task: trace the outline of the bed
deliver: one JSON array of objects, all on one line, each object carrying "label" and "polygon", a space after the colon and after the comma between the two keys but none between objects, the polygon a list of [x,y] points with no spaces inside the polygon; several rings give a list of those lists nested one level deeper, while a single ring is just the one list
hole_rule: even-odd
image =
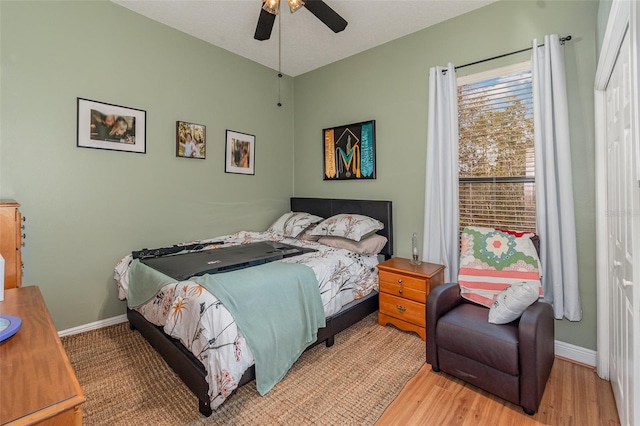
[{"label": "bed", "polygon": [[[180,377],[198,399],[200,412],[206,416],[210,416],[215,406],[221,402],[217,400],[213,401],[209,394],[209,387],[207,379],[207,370],[201,361],[197,358],[177,339],[165,334],[163,327],[147,320],[138,310],[127,308],[127,316],[132,330],[136,329],[149,342]],[[379,254],[386,259],[391,258],[393,245],[392,204],[388,201],[311,198],[293,197],[290,206],[292,212],[305,212],[325,218],[344,213],[365,215],[381,222],[385,227],[376,233],[385,237],[387,241]],[[327,347],[333,346],[335,335],[378,309],[378,291],[372,291],[365,296],[340,307],[337,312],[326,317],[326,326],[317,331],[317,340],[308,347],[324,342]],[[237,382],[238,387],[255,379],[257,373],[253,365],[246,369]]]}]

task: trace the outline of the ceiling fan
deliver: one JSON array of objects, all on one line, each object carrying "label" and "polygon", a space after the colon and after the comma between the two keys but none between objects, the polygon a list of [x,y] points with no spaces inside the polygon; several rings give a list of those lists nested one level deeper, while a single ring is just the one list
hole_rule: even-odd
[{"label": "ceiling fan", "polygon": [[[304,6],[321,21],[336,33],[343,31],[347,25],[347,21],[344,19],[322,0],[287,0],[291,13],[292,13]],[[267,40],[270,38],[276,16],[279,10],[280,4],[280,0],[263,0],[263,4],[261,10],[254,37],[257,40]]]}]

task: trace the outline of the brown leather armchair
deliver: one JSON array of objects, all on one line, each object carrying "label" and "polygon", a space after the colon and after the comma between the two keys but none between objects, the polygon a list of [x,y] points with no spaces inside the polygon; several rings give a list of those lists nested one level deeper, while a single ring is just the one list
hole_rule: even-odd
[{"label": "brown leather armchair", "polygon": [[525,413],[532,415],[537,411],[554,361],[554,321],[552,308],[549,304],[537,301],[526,309],[520,319],[504,325],[488,323],[489,309],[462,298],[457,283],[440,285],[430,292],[426,306],[426,360],[435,372],[443,371],[522,407]]}]

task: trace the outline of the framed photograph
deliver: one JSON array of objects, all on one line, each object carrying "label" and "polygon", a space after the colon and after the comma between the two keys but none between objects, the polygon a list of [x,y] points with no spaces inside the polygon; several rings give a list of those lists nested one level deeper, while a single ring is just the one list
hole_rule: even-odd
[{"label": "framed photograph", "polygon": [[255,136],[230,130],[226,130],[225,170],[226,173],[233,173],[255,175]]},{"label": "framed photograph", "polygon": [[323,129],[323,180],[347,180],[376,179],[376,155],[375,120]]},{"label": "framed photograph", "polygon": [[206,127],[202,125],[180,121],[176,121],[176,156],[179,157],[205,159],[206,137]]},{"label": "framed photograph", "polygon": [[146,153],[146,111],[138,109],[120,106],[81,98],[77,98],[77,146],[81,147],[141,153]]}]

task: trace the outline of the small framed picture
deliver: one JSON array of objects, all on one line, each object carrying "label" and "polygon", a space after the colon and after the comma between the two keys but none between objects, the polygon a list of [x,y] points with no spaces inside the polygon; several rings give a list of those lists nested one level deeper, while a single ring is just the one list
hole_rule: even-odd
[{"label": "small framed picture", "polygon": [[77,146],[81,147],[141,153],[146,153],[146,111],[138,109],[115,105],[81,98],[77,98]]},{"label": "small framed picture", "polygon": [[255,175],[255,136],[230,130],[226,130],[225,173],[233,173]]},{"label": "small framed picture", "polygon": [[176,121],[176,156],[179,157],[205,159],[206,147],[206,127],[202,125],[180,121]]}]

